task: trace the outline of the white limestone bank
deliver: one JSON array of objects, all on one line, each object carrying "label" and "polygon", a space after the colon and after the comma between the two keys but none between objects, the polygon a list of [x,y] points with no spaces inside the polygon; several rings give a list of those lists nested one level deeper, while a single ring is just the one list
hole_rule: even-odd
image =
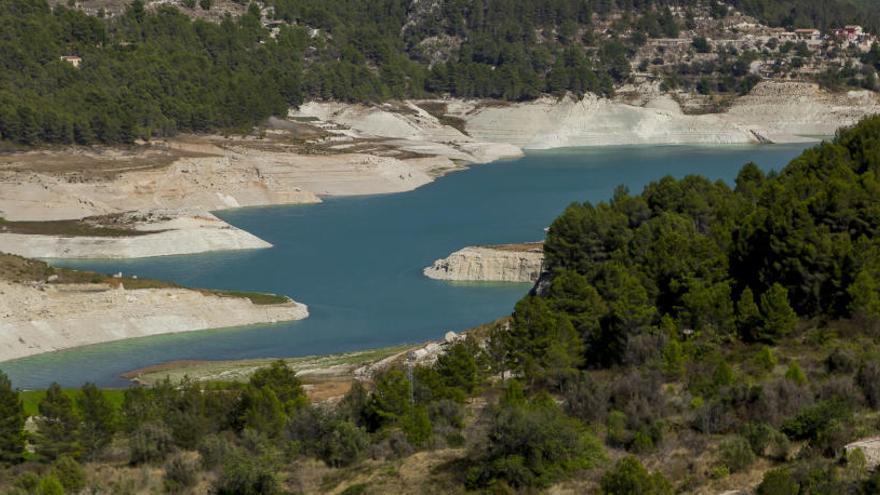
[{"label": "white limestone bank", "polygon": [[71,236],[20,234],[0,231],[0,250],[6,253],[35,258],[69,258],[114,259],[186,254],[225,250],[268,248],[271,244],[245,231],[234,227],[207,213],[192,215],[169,212],[157,214],[163,219],[148,223],[134,223],[134,229],[149,233],[132,236]]},{"label": "white limestone bank", "polygon": [[0,251],[30,257],[78,258],[127,258],[270,247],[268,243],[215,217],[208,211],[250,206],[316,203],[320,196],[373,194],[409,191],[432,181],[429,169],[456,169],[456,164],[444,157],[418,157],[407,160],[357,153],[309,156],[277,150],[241,149],[231,150],[205,146],[214,156],[180,158],[167,166],[122,172],[111,177],[83,180],[75,175],[26,172],[14,161],[7,168],[0,167],[0,217],[10,222],[76,220],[105,216],[128,219],[118,225],[128,229],[158,232],[150,235],[104,237],[74,236],[49,232],[45,234],[21,233],[0,224]]},{"label": "white limestone bank", "polygon": [[23,284],[0,281],[0,361],[7,360],[80,346],[138,337],[285,321],[299,320],[308,317],[308,307],[291,300],[287,303],[263,305],[255,304],[245,297],[222,296],[203,291],[175,288],[125,290],[105,284],[49,284],[39,283]]},{"label": "white limestone bank", "polygon": [[433,279],[455,281],[473,281],[518,282],[524,283],[537,281],[541,273],[543,264],[543,255],[542,242],[510,245],[466,247],[444,258],[436,260],[432,265],[423,270],[424,275]]},{"label": "white limestone bank", "polygon": [[[51,237],[0,230],[0,251],[43,257],[131,257],[264,247],[268,244],[213,217],[209,211],[248,206],[313,203],[322,197],[403,192],[415,189],[465,165],[521,156],[522,149],[637,144],[722,144],[802,142],[833,134],[839,128],[880,112],[880,98],[873,92],[829,93],[810,83],[762,82],[747,95],[735,98],[724,111],[699,115],[683,113],[679,100],[693,108],[694,95],[661,93],[656,86],[631,87],[613,99],[587,95],[580,99],[544,97],[526,104],[455,99],[406,101],[374,105],[311,102],[292,112],[284,125],[309,127],[312,138],[300,139],[296,135],[268,134],[266,138],[187,137],[164,144],[181,156],[162,165],[151,166],[150,145],[138,159],[147,166],[113,168],[112,174],[88,176],[88,165],[75,172],[46,172],[47,167],[32,167],[42,156],[6,155],[0,162],[0,217],[10,221],[66,220],[134,212],[156,218],[155,210],[171,211],[177,223],[162,234],[114,239]],[[58,153],[74,162],[93,151],[76,149]],[[150,225],[142,221],[134,228],[162,230],[162,220]],[[102,151],[101,160],[115,151]]]},{"label": "white limestone bank", "polygon": [[641,96],[639,105],[587,95],[579,100],[569,97],[559,99],[546,97],[531,102],[506,105],[484,105],[462,102],[449,106],[450,114],[465,120],[468,134],[479,140],[508,143],[528,149],[541,149],[582,146],[627,145],[785,143],[811,141],[817,136],[833,135],[838,128],[853,124],[864,117],[880,113],[880,100],[877,93],[866,91],[854,91],[843,94],[834,94],[823,91],[816,84],[764,82],[760,84],[749,94],[735,99],[727,111],[698,115],[684,114],[675,99],[663,93],[649,93]]}]

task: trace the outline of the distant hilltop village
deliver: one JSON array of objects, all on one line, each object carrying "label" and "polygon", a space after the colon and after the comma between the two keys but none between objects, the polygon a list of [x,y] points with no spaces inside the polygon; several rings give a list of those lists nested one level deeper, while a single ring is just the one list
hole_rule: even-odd
[{"label": "distant hilltop village", "polygon": [[790,31],[780,28],[763,28],[766,33],[756,39],[766,42],[773,38],[781,42],[790,41],[794,42],[803,41],[810,45],[818,46],[827,43],[836,44],[843,48],[856,48],[864,53],[869,51],[877,40],[876,36],[867,32],[860,25],[848,25],[842,28],[833,29],[830,33],[824,33],[820,30],[815,28],[803,28]]}]

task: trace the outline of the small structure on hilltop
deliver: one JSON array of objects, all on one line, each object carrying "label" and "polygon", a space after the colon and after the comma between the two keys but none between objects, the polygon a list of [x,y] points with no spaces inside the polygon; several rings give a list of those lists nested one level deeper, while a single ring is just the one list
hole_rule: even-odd
[{"label": "small structure on hilltop", "polygon": [[79,68],[82,61],[82,58],[76,55],[65,55],[60,57],[60,61],[66,62],[70,64],[75,68]]},{"label": "small structure on hilltop", "polygon": [[865,34],[862,27],[857,25],[848,25],[843,28],[835,29],[834,32],[834,36],[838,39],[842,41],[853,43],[854,42],[858,42],[860,38]]},{"label": "small structure on hilltop", "polygon": [[820,30],[813,28],[809,28],[807,29],[796,29],[795,32],[796,37],[798,40],[809,41],[818,41],[822,39],[822,34]]},{"label": "small structure on hilltop", "polygon": [[865,52],[869,51],[878,38],[872,34],[867,32],[859,25],[848,25],[842,28],[836,29],[832,32],[832,38],[838,42],[845,46],[857,47],[860,51]]}]

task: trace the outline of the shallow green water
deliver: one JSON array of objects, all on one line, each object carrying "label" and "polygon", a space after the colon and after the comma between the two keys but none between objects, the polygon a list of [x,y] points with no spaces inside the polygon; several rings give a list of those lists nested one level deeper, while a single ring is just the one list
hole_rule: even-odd
[{"label": "shallow green water", "polygon": [[303,355],[338,352],[439,338],[448,330],[462,330],[509,313],[515,303],[530,287],[525,284],[455,284],[423,278],[420,270],[434,260],[466,245],[539,240],[552,220],[571,202],[607,200],[616,186],[623,183],[636,193],[647,183],[668,174],[678,177],[695,173],[731,182],[742,164],[753,160],[765,169],[781,167],[805,147],[800,145],[693,147],[645,147],[560,150],[530,153],[523,159],[493,163],[457,173],[410,193],[328,200],[318,205],[249,209],[221,212],[220,217],[274,244],[272,249],[214,254],[164,257],[127,261],[63,262],[67,266],[171,280],[188,286],[265,291],[286,294],[310,306],[311,318],[296,323],[161,336],[92,346],[0,364],[19,388],[44,387],[54,380],[71,387],[90,381],[106,386],[124,385],[120,372],[177,359],[223,359]]}]

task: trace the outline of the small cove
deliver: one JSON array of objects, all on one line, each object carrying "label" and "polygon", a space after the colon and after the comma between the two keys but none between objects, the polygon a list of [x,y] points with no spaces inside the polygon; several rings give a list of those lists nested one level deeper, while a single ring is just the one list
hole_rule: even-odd
[{"label": "small cove", "polygon": [[0,364],[19,388],[40,388],[56,380],[64,386],[78,386],[89,380],[103,386],[125,386],[120,372],[178,359],[228,359],[309,355],[348,351],[439,338],[448,330],[460,331],[510,313],[516,301],[529,289],[529,284],[450,283],[426,279],[420,271],[434,260],[467,245],[530,241],[543,238],[543,230],[571,201],[605,201],[620,183],[636,193],[647,183],[666,175],[699,174],[731,183],[741,165],[752,160],[765,169],[778,169],[802,151],[806,145],[689,147],[685,146],[570,149],[529,152],[524,158],[479,166],[443,178],[418,190],[400,194],[326,199],[322,204],[233,210],[217,213],[221,218],[274,244],[272,249],[130,260],[96,261],[59,261],[55,264],[104,272],[116,272],[169,280],[187,286],[283,293],[310,306],[311,317],[299,322],[134,339],[30,357]]}]

